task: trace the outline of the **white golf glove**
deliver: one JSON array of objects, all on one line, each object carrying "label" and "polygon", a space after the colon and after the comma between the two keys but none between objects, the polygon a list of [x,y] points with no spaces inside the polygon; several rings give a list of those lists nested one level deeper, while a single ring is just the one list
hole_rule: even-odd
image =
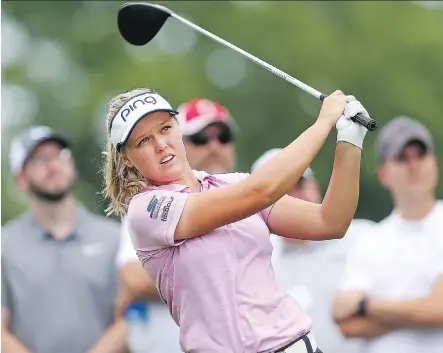
[{"label": "white golf glove", "polygon": [[367,130],[364,126],[351,120],[351,118],[359,113],[369,118],[369,114],[359,101],[352,95],[347,97],[347,104],[344,111],[343,115],[338,119],[336,123],[337,135],[337,142],[342,141],[350,143],[362,149],[363,143]]}]

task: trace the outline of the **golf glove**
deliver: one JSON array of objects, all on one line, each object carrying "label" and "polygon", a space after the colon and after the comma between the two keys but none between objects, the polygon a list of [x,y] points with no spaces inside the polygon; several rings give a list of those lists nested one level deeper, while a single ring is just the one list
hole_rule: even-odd
[{"label": "golf glove", "polygon": [[368,130],[362,125],[351,120],[351,118],[355,116],[359,113],[369,118],[369,114],[360,102],[353,96],[347,96],[347,104],[344,111],[343,115],[338,119],[336,124],[337,134],[337,142],[342,141],[350,143],[361,149],[363,145],[363,141]]}]

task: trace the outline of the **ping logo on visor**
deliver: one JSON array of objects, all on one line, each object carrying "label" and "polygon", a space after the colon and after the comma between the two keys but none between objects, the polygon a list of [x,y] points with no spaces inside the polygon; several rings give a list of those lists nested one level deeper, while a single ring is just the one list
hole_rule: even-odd
[{"label": "ping logo on visor", "polygon": [[150,104],[154,105],[158,102],[157,101],[153,95],[145,95],[145,97],[139,97],[141,98],[135,97],[133,97],[138,98],[131,103],[127,105],[126,104],[122,107],[127,107],[119,111],[119,115],[122,120],[126,122],[126,118],[129,114],[137,109],[137,108],[142,106],[146,104]]},{"label": "ping logo on visor", "polygon": [[140,120],[149,114],[156,112],[163,111],[168,112],[174,115],[178,114],[165,99],[158,94],[152,91],[149,91],[135,96],[123,104],[123,105],[117,112],[112,119],[110,129],[111,141],[118,151],[126,143],[132,131]]}]

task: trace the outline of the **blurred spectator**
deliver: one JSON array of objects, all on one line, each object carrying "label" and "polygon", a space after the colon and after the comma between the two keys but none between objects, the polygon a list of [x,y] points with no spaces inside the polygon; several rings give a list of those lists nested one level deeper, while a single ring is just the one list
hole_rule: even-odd
[{"label": "blurred spectator", "polygon": [[[273,252],[272,261],[277,280],[290,294],[294,296],[307,314],[313,319],[314,325],[312,330],[320,346],[329,347],[331,352],[348,353],[358,353],[358,346],[353,342],[347,342],[344,338],[331,317],[332,305],[332,299],[339,286],[339,279],[345,269],[343,259],[350,247],[358,238],[361,231],[374,223],[370,221],[357,219],[352,221],[347,233],[343,239],[317,242],[283,238],[276,235],[271,235],[271,241],[273,245]],[[299,181],[287,195],[315,203],[321,203],[320,187],[311,168],[308,168]],[[276,148],[264,153],[252,166],[252,172],[274,157],[282,149]]]},{"label": "blurred spectator", "polygon": [[114,320],[114,304],[117,288],[117,276],[115,262],[118,248],[119,234],[118,223],[96,215],[88,211],[75,199],[72,190],[77,174],[68,141],[47,127],[37,126],[25,131],[13,141],[10,154],[10,162],[18,186],[29,195],[30,210],[2,227],[2,261],[1,265],[2,307],[2,352],[17,353],[31,352],[36,353],[84,353],[116,353],[125,351],[125,328],[123,320]]},{"label": "blurred spectator", "polygon": [[179,113],[178,118],[183,135],[188,158],[193,169],[206,171],[207,173],[216,174],[233,172],[235,165],[236,153],[234,139],[237,128],[236,122],[225,107],[218,103],[207,99],[198,98],[183,104],[178,108]]},{"label": "blurred spectator", "polygon": [[[233,171],[235,164],[235,148],[234,139],[237,125],[226,108],[218,103],[205,99],[195,99],[181,105],[178,109],[179,113],[177,117],[184,137],[187,156],[193,169],[205,171],[212,174],[221,173],[227,173]],[[181,352],[179,344],[179,328],[172,318],[166,305],[160,300],[156,286],[146,273],[139,261],[126,230],[126,221],[124,218],[122,222],[121,243],[118,258],[118,265],[120,269],[123,288],[119,301],[119,313],[123,312],[131,302],[148,299],[149,303],[149,334],[152,340],[150,353],[176,353]]]},{"label": "blurred spectator", "polygon": [[377,151],[379,164],[378,175],[381,184],[391,192],[394,208],[393,213],[376,225],[370,235],[361,239],[350,254],[342,287],[335,301],[334,316],[341,330],[346,337],[357,337],[364,338],[362,353],[384,353],[391,352],[414,353],[419,352],[434,353],[443,352],[443,202],[436,200],[435,192],[438,178],[437,158],[434,153],[434,144],[430,131],[419,122],[407,117],[397,117],[384,127],[380,133],[377,145]]}]

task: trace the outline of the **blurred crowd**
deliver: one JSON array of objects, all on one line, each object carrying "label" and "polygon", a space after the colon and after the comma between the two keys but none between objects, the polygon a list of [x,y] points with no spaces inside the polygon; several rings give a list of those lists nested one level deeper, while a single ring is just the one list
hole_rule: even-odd
[{"label": "blurred crowd", "polygon": [[[2,226],[1,284],[2,288],[2,353],[124,353],[180,353],[179,329],[139,261],[127,233],[125,219],[114,220],[87,209],[74,195],[73,186],[79,177],[71,151],[69,136],[62,136],[48,126],[32,126],[14,138],[10,151],[10,169],[18,186],[28,196],[29,208],[27,212]],[[435,353],[443,351],[443,229],[443,201],[437,200],[438,164],[432,133],[417,119],[398,115],[376,131],[377,171],[380,186],[388,190],[392,198],[393,212],[380,222],[362,219],[353,220],[344,239],[317,242],[287,239],[272,235],[273,252],[272,265],[280,285],[296,298],[302,308],[313,320],[313,332],[325,353]],[[236,138],[241,132],[226,106],[206,98],[197,98],[178,106],[178,118],[185,142],[188,158],[193,168],[213,174],[236,172]],[[309,167],[288,195],[319,204],[323,198],[315,171]],[[262,153],[248,172],[253,173],[277,153],[283,145]]]}]

